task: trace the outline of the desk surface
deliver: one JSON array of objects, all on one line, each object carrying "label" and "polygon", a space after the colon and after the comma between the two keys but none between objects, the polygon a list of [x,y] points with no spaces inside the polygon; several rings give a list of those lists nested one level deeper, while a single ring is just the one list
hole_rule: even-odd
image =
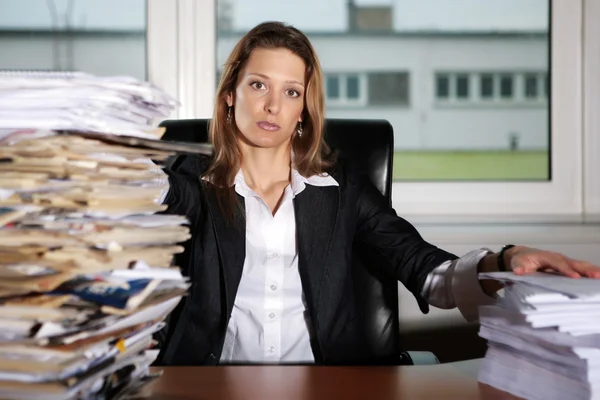
[{"label": "desk surface", "polygon": [[213,399],[286,399],[367,399],[490,399],[495,400],[516,398],[503,392],[477,382],[478,360],[429,366],[361,367],[289,366],[233,366],[211,367],[177,367],[153,368],[153,371],[163,370],[163,375],[147,388],[153,393],[150,398],[154,400]]}]

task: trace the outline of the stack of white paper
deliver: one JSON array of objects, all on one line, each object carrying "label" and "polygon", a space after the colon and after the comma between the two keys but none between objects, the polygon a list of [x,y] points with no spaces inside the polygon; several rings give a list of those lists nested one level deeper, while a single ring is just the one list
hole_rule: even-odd
[{"label": "stack of white paper", "polygon": [[479,274],[481,279],[495,279],[505,282],[504,296],[494,305],[480,307],[480,336],[488,340],[488,348],[479,373],[480,381],[523,398],[536,399],[600,399],[600,280],[584,278],[576,279],[545,273],[518,276],[512,273],[498,273]]},{"label": "stack of white paper", "polygon": [[[173,255],[182,251],[181,243],[190,238],[185,217],[155,213],[167,209],[158,201],[169,187],[160,165],[183,146],[159,141],[160,135],[149,135],[151,121],[167,114],[174,104],[164,93],[145,83],[127,79],[98,78],[77,73],[64,77],[50,74],[32,77],[0,75],[0,128],[4,128],[0,136],[0,398],[37,399],[108,398],[135,388],[149,379],[149,366],[155,358],[152,335],[163,326],[163,321],[187,291],[189,284],[177,267],[171,267]],[[184,146],[186,151],[208,152],[210,147]]]},{"label": "stack of white paper", "polygon": [[150,138],[155,138],[152,127],[157,120],[166,118],[178,103],[163,91],[149,83],[126,77],[98,77],[83,73],[17,73],[0,71],[0,129],[14,130],[25,129],[71,130],[109,133],[113,135],[126,135]]}]

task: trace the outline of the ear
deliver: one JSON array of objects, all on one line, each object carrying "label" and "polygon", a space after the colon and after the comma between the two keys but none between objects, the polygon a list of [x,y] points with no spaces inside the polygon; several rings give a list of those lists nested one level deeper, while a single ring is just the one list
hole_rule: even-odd
[{"label": "ear", "polygon": [[228,105],[228,107],[232,107],[233,105],[233,95],[234,94],[230,93],[228,95],[227,93],[226,101]]}]

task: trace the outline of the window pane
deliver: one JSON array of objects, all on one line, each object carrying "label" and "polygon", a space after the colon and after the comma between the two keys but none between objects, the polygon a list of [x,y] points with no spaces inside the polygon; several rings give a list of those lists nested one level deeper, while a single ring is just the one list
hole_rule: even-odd
[{"label": "window pane", "polygon": [[511,98],[513,95],[513,77],[509,75],[504,75],[500,77],[500,94],[502,98]]},{"label": "window pane", "polygon": [[146,0],[128,0],[126,8],[120,0],[60,1],[34,0],[2,0],[0,15],[0,69],[21,70],[39,70],[80,71],[103,76],[112,75],[125,75],[144,80],[147,78],[146,63]]},{"label": "window pane", "polygon": [[[549,180],[550,160],[549,101],[537,103],[535,107],[517,107],[517,100],[525,99],[525,74],[538,76],[537,99],[547,93],[543,77],[549,73],[550,0],[456,1],[422,0],[365,1],[324,0],[255,0],[249,1],[217,0],[218,9],[217,50],[217,65],[222,65],[239,39],[252,28],[264,21],[285,21],[304,32],[315,48],[325,75],[343,74],[339,81],[325,81],[327,96],[325,114],[327,118],[368,119],[387,119],[394,128],[394,179],[416,181],[488,181]],[[342,108],[339,100],[344,100],[365,106]],[[519,10],[519,19],[514,18],[514,10]]]},{"label": "window pane", "polygon": [[485,99],[489,99],[494,97],[494,80],[493,75],[487,74],[485,74],[480,76],[480,96]]},{"label": "window pane", "polygon": [[436,97],[441,99],[445,99],[449,97],[449,77],[446,75],[437,75],[436,80]]},{"label": "window pane", "polygon": [[359,98],[360,97],[359,90],[359,80],[358,76],[348,76],[346,82],[346,97],[349,99],[355,100]]},{"label": "window pane", "polygon": [[326,86],[327,98],[332,99],[339,99],[340,95],[339,81],[339,77],[337,76],[327,76],[326,79]]},{"label": "window pane", "polygon": [[390,105],[394,104],[405,105],[409,104],[409,77],[407,72],[391,72],[385,73],[378,72],[368,74],[368,83],[369,105]]},{"label": "window pane", "polygon": [[462,74],[457,76],[456,81],[456,94],[457,98],[461,99],[465,99],[469,97],[469,79],[468,75],[462,75]]},{"label": "window pane", "polygon": [[534,99],[538,97],[538,75],[529,74],[525,76],[525,97],[529,99]]}]

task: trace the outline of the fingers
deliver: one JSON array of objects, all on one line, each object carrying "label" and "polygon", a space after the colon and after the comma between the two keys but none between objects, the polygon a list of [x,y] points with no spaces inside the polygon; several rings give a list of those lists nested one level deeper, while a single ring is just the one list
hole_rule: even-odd
[{"label": "fingers", "polygon": [[550,269],[568,277],[575,278],[580,278],[581,276],[580,270],[572,267],[567,258],[559,254],[547,252],[543,254],[543,258],[539,258],[541,254],[539,254],[533,259],[527,259],[525,262],[514,269],[514,273],[518,275],[532,273],[544,269]]},{"label": "fingers", "polygon": [[600,279],[600,267],[586,261],[583,261],[571,259],[566,259],[571,269],[586,277]]}]

